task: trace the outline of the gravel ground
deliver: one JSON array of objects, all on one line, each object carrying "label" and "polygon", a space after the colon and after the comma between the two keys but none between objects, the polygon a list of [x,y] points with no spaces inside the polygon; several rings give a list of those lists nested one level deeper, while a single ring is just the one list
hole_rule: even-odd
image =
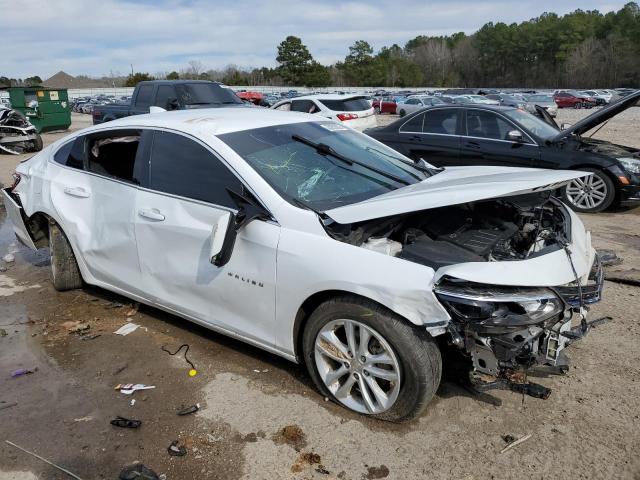
[{"label": "gravel ground", "polygon": [[[569,349],[572,367],[566,376],[542,376],[534,380],[554,389],[550,398],[545,401],[501,391],[475,396],[448,378],[443,381],[432,404],[421,418],[407,425],[392,425],[352,414],[320,397],[302,367],[148,307],[134,308],[127,299],[96,288],[60,293],[50,285],[48,251],[31,252],[17,245],[4,214],[0,210],[0,256],[12,250],[17,258],[0,273],[0,329],[0,366],[0,480],[67,479],[66,475],[3,442],[7,439],[66,468],[83,479],[115,479],[124,464],[138,460],[171,479],[408,479],[601,478],[640,479],[640,329],[637,312],[640,305],[640,288],[607,280],[604,300],[593,308],[593,318],[609,314],[614,320],[593,330],[585,340]],[[611,278],[640,279],[640,208],[581,216],[592,231],[594,246],[617,250],[625,261],[607,272]],[[598,135],[602,138],[639,146],[640,109],[633,109],[611,121]],[[190,378],[182,355],[170,356],[159,347],[174,349],[184,343],[190,344],[189,357],[196,365],[199,374]],[[127,396],[114,391],[114,384],[130,382],[156,385],[155,389]],[[143,420],[138,430],[118,429],[108,424],[116,415]],[[0,181],[7,183],[19,157],[2,155]],[[143,327],[124,338],[111,333],[129,318]],[[73,322],[83,322],[97,338],[87,340],[69,331]],[[177,439],[189,449],[185,457],[169,457],[167,447]],[[200,412],[183,418],[176,415],[176,407],[199,402]],[[505,435],[532,438],[503,454]],[[572,122],[586,112],[561,109],[559,121]],[[9,371],[37,367],[35,374],[10,379]],[[90,118],[74,114],[74,130]],[[45,134],[47,144],[61,134]]]}]

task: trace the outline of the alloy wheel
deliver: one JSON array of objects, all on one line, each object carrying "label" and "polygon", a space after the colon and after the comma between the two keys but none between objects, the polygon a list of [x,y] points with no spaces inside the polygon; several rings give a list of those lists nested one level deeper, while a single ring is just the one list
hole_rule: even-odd
[{"label": "alloy wheel", "polygon": [[574,205],[582,209],[589,210],[596,209],[605,202],[608,194],[606,182],[594,174],[589,176],[572,180],[566,187],[566,198]]},{"label": "alloy wheel", "polygon": [[399,361],[390,345],[378,332],[363,323],[346,319],[338,319],[328,323],[318,332],[315,342],[315,362],[317,370],[325,386],[341,404],[360,413],[371,414],[378,414],[389,410],[397,400],[400,389],[401,374]]}]

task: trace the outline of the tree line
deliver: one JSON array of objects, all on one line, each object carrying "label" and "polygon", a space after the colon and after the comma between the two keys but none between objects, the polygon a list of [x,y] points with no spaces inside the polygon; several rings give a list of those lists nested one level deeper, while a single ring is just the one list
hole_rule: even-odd
[{"label": "tree line", "polygon": [[302,86],[311,87],[337,86],[404,87],[468,87],[472,86],[548,88],[613,87],[640,87],[640,6],[631,1],[619,10],[604,14],[596,10],[579,10],[561,16],[554,13],[546,13],[527,21],[509,24],[489,22],[470,35],[461,32],[446,36],[417,36],[402,46],[395,44],[375,52],[367,40],[358,40],[351,46],[343,60],[327,66],[316,61],[302,39],[290,35],[277,46],[276,67],[242,68],[232,65],[220,70],[206,69],[201,61],[193,60],[183,70],[153,74],[139,72],[121,78],[118,83],[133,87],[138,81],[156,78],[217,80],[230,85]]}]

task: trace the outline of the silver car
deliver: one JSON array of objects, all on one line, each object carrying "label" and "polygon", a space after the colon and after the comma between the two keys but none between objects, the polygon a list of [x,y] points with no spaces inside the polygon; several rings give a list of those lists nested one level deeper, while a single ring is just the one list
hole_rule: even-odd
[{"label": "silver car", "polygon": [[533,94],[526,97],[525,109],[531,113],[536,115],[536,106],[544,108],[551,117],[556,117],[557,113],[557,106],[551,94]]},{"label": "silver car", "polygon": [[444,101],[439,98],[434,96],[424,95],[416,95],[408,98],[402,103],[398,103],[397,108],[397,112],[401,118],[406,115],[417,111],[430,106],[437,105],[441,105],[445,103]]}]

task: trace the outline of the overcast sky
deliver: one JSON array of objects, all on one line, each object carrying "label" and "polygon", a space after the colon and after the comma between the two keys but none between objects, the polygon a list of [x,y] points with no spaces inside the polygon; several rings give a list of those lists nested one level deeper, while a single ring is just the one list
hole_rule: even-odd
[{"label": "overcast sky", "polygon": [[300,36],[317,60],[327,65],[345,57],[350,44],[359,39],[367,40],[376,49],[396,43],[402,46],[417,35],[439,35],[461,31],[472,33],[488,21],[517,22],[530,19],[548,10],[563,14],[578,8],[605,11],[620,9],[626,1],[556,0],[445,0],[423,1],[401,0],[280,0],[276,1],[236,0],[232,1],[178,0],[0,0],[2,39],[0,43],[0,76],[20,78],[37,74],[45,79],[59,70],[75,75],[82,74],[98,76],[112,72],[126,74],[132,69],[154,73],[185,68],[189,60],[199,60],[208,68],[221,68],[231,63],[242,67],[275,65],[276,47],[288,35]]}]

